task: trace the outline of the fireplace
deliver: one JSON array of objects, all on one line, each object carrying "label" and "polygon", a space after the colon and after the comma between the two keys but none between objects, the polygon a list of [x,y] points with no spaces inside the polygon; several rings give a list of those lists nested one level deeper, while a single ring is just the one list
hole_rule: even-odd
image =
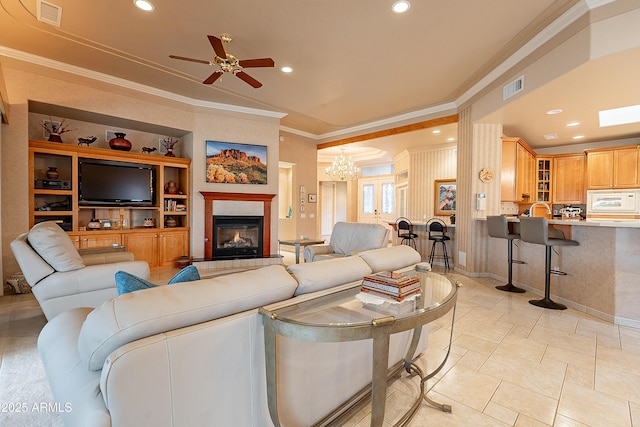
[{"label": "fireplace", "polygon": [[263,225],[264,219],[260,216],[233,216],[213,215],[213,221],[212,258],[215,260],[241,258],[251,258],[262,257],[263,251]]},{"label": "fireplace", "polygon": [[214,240],[213,231],[213,206],[214,202],[219,201],[260,202],[263,206],[263,217],[267,219],[263,221],[262,241],[263,243],[262,254],[257,257],[270,257],[271,253],[271,236],[272,208],[271,210],[272,199],[277,195],[273,194],[230,193],[216,192],[200,192],[204,198],[205,204],[204,224],[205,228],[204,245],[204,250],[205,260],[213,260],[213,244]]}]

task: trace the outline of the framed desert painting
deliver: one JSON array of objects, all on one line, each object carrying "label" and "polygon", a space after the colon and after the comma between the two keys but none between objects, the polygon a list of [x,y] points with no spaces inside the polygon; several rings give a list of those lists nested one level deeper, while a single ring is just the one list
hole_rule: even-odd
[{"label": "framed desert painting", "polygon": [[434,211],[435,215],[449,215],[456,212],[456,179],[447,179],[445,180],[435,180],[435,204]]},{"label": "framed desert painting", "polygon": [[212,141],[206,141],[206,183],[252,184],[267,184],[267,147],[263,146],[247,144]]}]

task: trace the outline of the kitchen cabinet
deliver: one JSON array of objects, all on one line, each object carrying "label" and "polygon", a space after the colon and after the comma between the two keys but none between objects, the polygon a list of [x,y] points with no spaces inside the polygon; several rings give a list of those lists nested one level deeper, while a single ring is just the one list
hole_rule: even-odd
[{"label": "kitchen cabinet", "polygon": [[501,201],[521,203],[529,203],[533,202],[533,195],[535,194],[536,178],[536,161],[535,152],[520,138],[503,137],[502,142],[501,185]]},{"label": "kitchen cabinet", "polygon": [[635,146],[620,147],[605,149],[587,150],[587,185],[588,189],[614,189],[635,188],[640,187],[640,150]]},{"label": "kitchen cabinet", "polygon": [[536,157],[537,165],[536,195],[535,201],[540,201],[550,203],[552,199],[552,195],[551,191],[552,187],[552,171],[553,157]]},{"label": "kitchen cabinet", "polygon": [[581,153],[576,154],[558,155],[553,157],[552,190],[552,200],[554,204],[582,204],[586,203],[586,195],[584,182],[585,180],[585,155]]}]

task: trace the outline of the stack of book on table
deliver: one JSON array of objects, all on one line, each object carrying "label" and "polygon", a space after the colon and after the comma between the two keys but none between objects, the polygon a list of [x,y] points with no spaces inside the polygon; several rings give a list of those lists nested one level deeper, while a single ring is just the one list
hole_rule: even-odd
[{"label": "stack of book on table", "polygon": [[402,301],[408,296],[421,292],[421,285],[418,276],[408,276],[404,274],[387,271],[383,271],[373,274],[364,276],[363,279],[361,289],[362,292],[368,292],[377,295],[391,298],[397,301]]}]

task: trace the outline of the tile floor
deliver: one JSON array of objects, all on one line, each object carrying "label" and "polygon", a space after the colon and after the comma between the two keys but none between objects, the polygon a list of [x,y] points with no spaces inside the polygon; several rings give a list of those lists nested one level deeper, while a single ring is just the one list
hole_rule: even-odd
[{"label": "tile floor", "polygon": [[[640,426],[640,330],[613,325],[571,309],[564,311],[545,310],[528,304],[531,294],[512,294],[495,290],[494,286],[502,283],[492,279],[473,279],[457,274],[451,276],[463,284],[459,291],[451,354],[445,368],[429,382],[429,397],[453,407],[453,413],[444,413],[423,404],[409,425],[413,427],[426,426],[543,426],[547,425],[567,427],[590,426]],[[31,402],[53,401],[36,350],[36,337],[46,321],[32,295],[0,296],[0,406],[19,399]],[[385,427],[390,427],[412,403],[417,391],[417,381],[404,375],[389,384]],[[450,334],[451,316],[432,323],[429,348],[418,360],[418,366],[431,369],[439,364],[446,352]],[[0,408],[0,426],[62,426],[61,420],[56,413],[8,413]],[[339,426],[360,427],[368,426],[370,408],[365,406],[351,412]],[[155,273],[155,280],[162,281],[174,272]]]}]

